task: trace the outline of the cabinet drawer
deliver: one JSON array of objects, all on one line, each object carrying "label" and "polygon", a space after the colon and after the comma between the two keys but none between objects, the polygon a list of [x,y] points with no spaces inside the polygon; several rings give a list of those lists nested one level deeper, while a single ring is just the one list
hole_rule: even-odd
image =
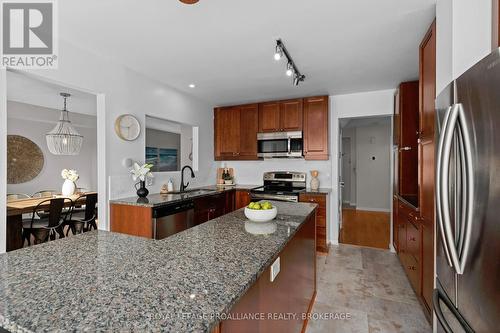
[{"label": "cabinet drawer", "polygon": [[317,215],[316,220],[316,224],[318,227],[322,227],[325,228],[326,226],[326,218],[325,216]]},{"label": "cabinet drawer", "polygon": [[417,295],[420,295],[420,268],[419,264],[413,256],[409,255],[407,255],[403,263],[406,266],[404,267],[411,284],[415,291]]},{"label": "cabinet drawer", "polygon": [[407,241],[406,245],[407,249],[407,253],[413,256],[417,262],[420,262],[420,229],[411,222],[409,220],[407,223]]},{"label": "cabinet drawer", "polygon": [[320,205],[321,206],[326,204],[326,196],[324,195],[320,195],[306,194],[300,196],[300,201],[303,202],[307,202],[316,203]]}]

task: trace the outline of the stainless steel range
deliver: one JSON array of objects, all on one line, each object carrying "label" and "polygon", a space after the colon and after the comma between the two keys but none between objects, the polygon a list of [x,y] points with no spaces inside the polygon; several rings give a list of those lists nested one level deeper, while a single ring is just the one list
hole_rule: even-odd
[{"label": "stainless steel range", "polygon": [[298,202],[300,192],[305,192],[306,188],[306,173],[300,172],[278,171],[273,172],[267,172],[263,175],[264,185],[260,187],[250,190],[252,201],[265,200],[273,200],[294,202]]}]

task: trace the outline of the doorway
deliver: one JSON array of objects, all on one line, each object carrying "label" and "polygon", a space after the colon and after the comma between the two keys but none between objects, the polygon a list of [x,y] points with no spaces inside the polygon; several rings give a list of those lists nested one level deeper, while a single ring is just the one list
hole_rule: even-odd
[{"label": "doorway", "polygon": [[368,117],[340,119],[339,142],[339,194],[341,209],[341,220],[339,236],[339,242],[342,243],[376,248],[389,249],[390,239],[391,185],[391,116],[381,116],[379,117]]},{"label": "doorway", "polygon": [[[85,210],[85,195],[97,195],[103,199],[96,203],[94,228],[105,229],[107,225],[106,193],[105,174],[100,170],[105,170],[105,145],[97,145],[98,141],[104,142],[104,95],[90,92],[43,78],[27,73],[14,70],[0,72],[0,77],[5,84],[0,95],[1,104],[0,113],[3,121],[1,145],[6,149],[0,158],[0,175],[4,181],[1,190],[3,212],[0,216],[0,253],[29,245],[28,240],[33,244],[33,237],[18,237],[22,220],[42,220],[43,211],[33,214],[27,211],[40,201],[65,197],[64,206],[61,216],[71,209],[75,220],[79,217],[75,209]],[[57,146],[57,141],[49,141],[47,133],[61,128],[59,120],[62,115],[66,99],[68,109],[67,116],[71,122],[71,126],[83,140],[83,144],[76,144],[72,141],[62,141],[62,146]],[[63,174],[64,169],[77,171],[71,174],[70,188],[64,189],[65,180]],[[63,237],[60,232],[51,234],[51,240]],[[97,220],[97,206],[100,214]],[[88,206],[93,208],[95,203]]]}]

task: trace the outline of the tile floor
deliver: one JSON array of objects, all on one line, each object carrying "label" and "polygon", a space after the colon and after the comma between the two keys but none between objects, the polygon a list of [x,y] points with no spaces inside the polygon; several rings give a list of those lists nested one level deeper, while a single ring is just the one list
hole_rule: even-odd
[{"label": "tile floor", "polygon": [[433,332],[425,317],[423,311],[395,254],[388,251],[342,244],[338,246],[331,246],[329,256],[318,256],[318,280],[316,301],[312,313],[317,316],[333,313],[339,316],[343,314],[350,315],[348,319],[310,320],[306,333],[329,332],[339,332],[344,333],[353,332],[388,333],[397,332],[408,333]]}]

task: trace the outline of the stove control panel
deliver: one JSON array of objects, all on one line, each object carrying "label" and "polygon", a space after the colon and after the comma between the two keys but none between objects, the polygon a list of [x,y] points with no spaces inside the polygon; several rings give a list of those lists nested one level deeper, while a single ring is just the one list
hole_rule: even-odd
[{"label": "stove control panel", "polygon": [[264,173],[264,178],[263,176],[264,181],[274,181],[295,182],[306,182],[306,174],[307,173],[301,172],[279,171],[281,172],[268,172]]}]

